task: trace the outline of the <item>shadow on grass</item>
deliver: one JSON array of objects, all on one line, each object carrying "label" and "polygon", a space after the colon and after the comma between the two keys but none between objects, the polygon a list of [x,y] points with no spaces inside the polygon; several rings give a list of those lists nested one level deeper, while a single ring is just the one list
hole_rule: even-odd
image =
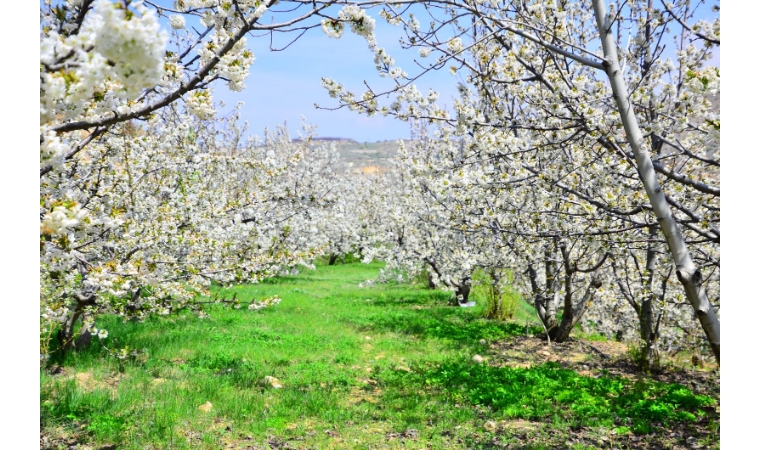
[{"label": "shadow on grass", "polygon": [[[454,307],[439,307],[415,310],[411,309],[403,310],[389,310],[382,313],[359,317],[348,318],[347,321],[363,332],[373,332],[377,333],[388,332],[411,335],[421,339],[427,339],[432,338],[449,340],[461,346],[469,346],[477,344],[481,339],[489,340],[504,339],[525,333],[525,327],[519,324],[487,320],[479,317],[473,312],[467,311]],[[536,332],[538,329],[532,328],[529,332]]]},{"label": "shadow on grass", "polygon": [[[125,321],[120,316],[106,315],[99,316],[96,322],[97,328],[109,330],[108,336],[101,345],[97,337],[93,336],[88,346],[61,354],[57,339],[52,339],[48,360],[44,366],[48,369],[54,369],[58,366],[70,366],[104,360],[116,361],[105,348],[115,351],[125,347],[140,353],[145,349],[151,355],[165,348],[182,347],[186,343],[202,338],[212,343],[219,337],[225,337],[224,327],[242,322],[252,325],[258,325],[264,320],[261,316],[266,313],[257,312],[246,316],[226,316],[217,317],[212,321],[202,321],[197,319],[197,315],[186,310],[168,316],[150,315],[142,321],[133,320]],[[246,341],[265,341],[279,339],[264,331],[250,330],[239,338]],[[230,308],[220,305],[211,305],[207,309],[211,311],[215,309],[224,310]],[[128,358],[126,362],[134,358]]]},{"label": "shadow on grass", "polygon": [[443,395],[452,401],[487,406],[505,418],[544,422],[548,419],[574,427],[617,427],[618,432],[650,433],[653,427],[667,427],[677,423],[711,420],[716,414],[712,407],[717,402],[708,396],[698,395],[681,385],[603,376],[597,378],[582,376],[555,363],[548,363],[530,368],[495,367],[458,360],[435,365],[430,364],[417,367],[413,372],[387,371],[383,373],[382,382],[390,386],[414,390],[414,386],[426,386],[431,395]]},{"label": "shadow on grass", "polygon": [[[313,283],[318,280],[320,280],[320,278],[313,277],[309,276],[310,274],[304,274],[306,275],[292,276],[279,276],[268,278],[262,280],[257,284],[268,285],[285,285],[308,284]],[[247,285],[241,285],[239,286],[234,286],[237,288],[243,287],[244,289]]]},{"label": "shadow on grass", "polygon": [[385,292],[373,295],[372,306],[387,307],[410,306],[442,306],[447,305],[450,297],[450,293],[438,290],[431,290],[413,289],[406,285],[401,285],[387,287]]}]

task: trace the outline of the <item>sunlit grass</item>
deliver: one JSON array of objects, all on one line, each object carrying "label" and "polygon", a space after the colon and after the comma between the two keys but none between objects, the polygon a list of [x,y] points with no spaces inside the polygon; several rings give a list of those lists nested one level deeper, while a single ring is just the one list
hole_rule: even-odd
[{"label": "sunlit grass", "polygon": [[[510,323],[484,320],[480,308],[457,308],[446,305],[450,294],[413,285],[395,284],[358,288],[359,282],[375,278],[381,265],[350,264],[333,266],[218,292],[245,300],[278,295],[283,299],[279,305],[257,311],[214,306],[206,320],[184,312],[170,317],[154,317],[142,323],[123,323],[115,318],[105,318],[96,325],[109,330],[108,346],[137,349],[144,354],[121,363],[95,343],[87,351],[71,354],[63,361],[64,375],[40,374],[42,428],[74,436],[78,441],[96,445],[115,444],[120,448],[241,448],[286,440],[302,448],[427,448],[478,447],[494,438],[482,425],[487,420],[519,419],[552,423],[552,433],[568,433],[577,426],[618,427],[622,431],[647,432],[651,420],[666,424],[693,420],[712,399],[693,395],[689,389],[650,382],[643,384],[610,377],[591,378],[551,365],[517,369],[472,364],[472,356],[489,352],[484,342],[509,339],[525,332],[524,315]],[[274,388],[266,377],[275,377],[283,388]],[[519,439],[502,433],[501,440]]]}]

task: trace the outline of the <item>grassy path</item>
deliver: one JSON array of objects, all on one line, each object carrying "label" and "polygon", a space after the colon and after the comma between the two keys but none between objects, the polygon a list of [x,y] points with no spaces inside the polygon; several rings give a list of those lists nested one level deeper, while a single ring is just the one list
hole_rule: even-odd
[{"label": "grassy path", "polygon": [[[448,294],[408,285],[382,285],[359,289],[358,282],[376,277],[380,265],[349,264],[329,267],[230,290],[244,300],[280,295],[281,304],[258,311],[213,307],[207,320],[187,314],[153,318],[141,324],[104,320],[97,325],[110,331],[107,344],[144,350],[145,354],[121,364],[97,345],[67,358],[55,375],[43,370],[40,377],[43,448],[169,448],[173,449],[400,448],[647,448],[654,446],[718,445],[716,401],[680,385],[630,379],[599,373],[586,375],[546,360],[510,365],[515,352],[503,347],[520,339],[535,345],[540,338],[526,338],[524,325],[479,319],[479,310],[445,307]],[[476,354],[486,357],[486,365],[471,361]],[[578,362],[593,364],[593,355],[586,355]],[[674,436],[658,438],[666,428]]]}]

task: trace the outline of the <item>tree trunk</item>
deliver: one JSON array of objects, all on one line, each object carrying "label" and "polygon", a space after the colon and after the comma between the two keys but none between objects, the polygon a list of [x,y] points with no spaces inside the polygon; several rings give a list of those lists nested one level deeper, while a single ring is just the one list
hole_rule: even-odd
[{"label": "tree trunk", "polygon": [[437,286],[434,280],[433,274],[429,271],[426,271],[428,283],[428,287],[429,289],[433,289],[437,288]]},{"label": "tree trunk", "polygon": [[458,305],[463,305],[469,302],[469,295],[471,288],[471,286],[469,282],[469,278],[464,278],[457,287],[455,293],[455,299]]},{"label": "tree trunk", "polygon": [[628,98],[628,89],[619,64],[615,39],[611,32],[611,25],[605,2],[601,0],[592,0],[593,6],[605,58],[604,65],[625,131],[627,140],[634,154],[638,173],[676,265],[676,275],[683,286],[687,297],[695,312],[706,335],[717,362],[720,363],[720,323],[701,283],[702,275],[689,254],[688,248],[669,207],[656,176],[653,164],[644,143],[644,139],[632,106]]},{"label": "tree trunk", "polygon": [[60,351],[64,354],[71,350],[73,348],[80,349],[90,343],[87,337],[83,337],[84,334],[80,334],[79,338],[75,341],[74,337],[75,333],[75,327],[80,317],[82,316],[86,302],[77,301],[74,311],[71,314],[64,322],[57,335],[60,346]]},{"label": "tree trunk", "polygon": [[[557,296],[553,295],[551,299],[547,294],[547,289],[542,289],[538,284],[538,277],[537,272],[533,266],[529,264],[528,272],[534,297],[533,303],[539,317],[547,332],[556,328],[557,324],[557,320],[556,316],[557,310]],[[547,288],[551,285],[547,282]]]},{"label": "tree trunk", "polygon": [[88,345],[91,337],[86,335],[88,333],[82,333],[77,341],[74,341],[75,327],[77,322],[82,315],[86,306],[95,304],[95,292],[84,292],[82,293],[75,293],[73,296],[76,302],[73,310],[71,314],[64,322],[57,335],[60,346],[60,351],[64,354],[71,350],[76,345],[77,349],[83,348]]},{"label": "tree trunk", "polygon": [[639,315],[640,331],[641,342],[640,346],[639,365],[640,370],[646,373],[659,371],[659,353],[655,347],[657,335],[656,334],[653,307],[654,294],[647,296],[642,302]]},{"label": "tree trunk", "polygon": [[83,350],[89,347],[92,338],[92,334],[89,330],[85,330],[79,335],[75,341],[74,348],[78,351]]},{"label": "tree trunk", "polygon": [[[658,337],[658,328],[655,324],[653,304],[657,297],[654,291],[654,277],[656,266],[656,261],[657,255],[655,243],[650,241],[647,248],[646,263],[647,277],[646,282],[649,292],[643,299],[638,311],[641,341],[639,359],[639,367],[641,371],[646,373],[659,371],[660,367],[659,362],[659,352],[656,347],[656,341]],[[649,231],[650,236],[652,239],[657,232],[656,227],[652,226]]]},{"label": "tree trunk", "polygon": [[79,302],[77,306],[71,314],[64,322],[61,329],[58,332],[57,336],[60,346],[60,351],[64,354],[71,350],[74,346],[74,328],[82,313]]},{"label": "tree trunk", "polygon": [[559,288],[557,276],[559,268],[555,261],[557,243],[555,240],[554,247],[548,245],[544,251],[545,288],[542,290],[538,284],[538,279],[536,271],[531,264],[528,269],[532,290],[534,294],[534,305],[538,313],[539,318],[546,329],[547,334],[551,335],[558,325],[557,316],[559,304]]},{"label": "tree trunk", "polygon": [[[537,274],[533,267],[529,266],[528,271],[531,282],[531,286],[535,296],[534,303],[540,319],[545,327],[547,335],[551,341],[560,343],[567,340],[574,326],[580,321],[588,306],[592,302],[598,288],[603,284],[596,276],[597,271],[601,268],[609,254],[604,254],[595,265],[588,269],[580,269],[570,263],[570,256],[565,243],[557,243],[556,247],[560,250],[563,259],[565,291],[564,305],[562,320],[559,324],[557,318],[558,313],[560,284],[558,276],[560,268],[553,260],[552,254],[547,252],[546,269],[547,288],[542,291],[538,285]],[[591,280],[582,299],[574,305],[573,300],[574,293],[572,281],[575,273],[580,272],[591,273]]]},{"label": "tree trunk", "polygon": [[331,253],[329,257],[328,265],[330,266],[335,265],[336,261],[337,261],[338,255],[337,254],[333,254]]},{"label": "tree trunk", "polygon": [[[549,336],[552,341],[559,343],[566,341],[569,337],[571,332],[575,325],[579,322],[586,310],[588,305],[592,302],[597,290],[603,283],[594,277],[589,284],[583,297],[574,307],[571,302],[569,308],[566,304],[563,314],[561,323],[556,327],[549,331]],[[570,296],[573,296],[571,291]]]}]

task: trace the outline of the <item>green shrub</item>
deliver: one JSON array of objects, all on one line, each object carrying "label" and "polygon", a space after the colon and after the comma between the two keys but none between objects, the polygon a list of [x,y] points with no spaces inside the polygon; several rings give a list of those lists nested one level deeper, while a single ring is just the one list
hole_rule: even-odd
[{"label": "green shrub", "polygon": [[494,282],[494,274],[478,268],[472,275],[472,288],[470,294],[470,298],[476,302],[484,304],[483,314],[485,318],[505,320],[513,318],[517,309],[520,298],[519,294],[511,287],[512,274],[508,272],[502,276],[501,282]]}]

